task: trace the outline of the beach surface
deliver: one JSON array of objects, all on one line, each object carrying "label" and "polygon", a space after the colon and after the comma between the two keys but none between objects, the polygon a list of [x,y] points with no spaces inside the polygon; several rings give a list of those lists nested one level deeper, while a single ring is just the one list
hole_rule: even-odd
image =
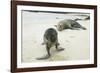
[{"label": "beach surface", "polygon": [[[22,14],[22,41],[21,39],[22,43],[21,58],[22,62],[28,63],[33,62],[38,62],[55,61],[64,61],[81,60],[88,60],[90,57],[90,48],[89,43],[90,45],[89,33],[90,27],[89,29],[90,21],[91,20],[79,20],[76,22],[81,23],[79,24],[83,26],[87,29],[85,30],[81,30],[83,29],[77,30],[66,29],[62,31],[58,31],[55,26],[56,24],[57,26],[58,22],[64,19],[74,19],[78,18],[83,19],[87,16],[84,15],[90,15],[88,14],[76,14],[72,13],[64,14],[51,13],[33,12],[23,11]],[[59,44],[60,42],[59,49],[60,47],[64,48],[64,50],[59,52],[57,51],[56,51],[55,47],[52,47],[50,51],[52,55],[51,56],[50,58],[42,60],[37,60],[37,58],[39,58],[44,57],[47,53],[45,45],[42,45],[43,41],[43,36],[45,32],[48,28],[53,28],[57,30],[58,34],[58,38]]]}]

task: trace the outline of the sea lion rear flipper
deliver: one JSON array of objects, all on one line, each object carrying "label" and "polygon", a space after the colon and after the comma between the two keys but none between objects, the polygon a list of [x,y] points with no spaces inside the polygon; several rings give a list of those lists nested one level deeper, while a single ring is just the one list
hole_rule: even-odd
[{"label": "sea lion rear flipper", "polygon": [[86,30],[86,28],[84,27],[80,27],[84,30]]}]

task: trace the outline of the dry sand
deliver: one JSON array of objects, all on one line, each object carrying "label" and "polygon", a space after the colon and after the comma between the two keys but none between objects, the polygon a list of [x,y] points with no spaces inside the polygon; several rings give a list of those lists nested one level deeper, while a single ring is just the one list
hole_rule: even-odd
[{"label": "dry sand", "polygon": [[21,55],[22,59],[22,62],[37,62],[54,61],[61,61],[78,60],[86,60],[90,58],[90,54],[89,39],[89,30],[90,20],[82,20],[78,21],[81,25],[87,28],[87,30],[73,30],[67,29],[60,32],[57,29],[58,34],[58,38],[60,45],[58,46],[64,48],[64,50],[59,52],[56,51],[55,47],[53,47],[51,48],[51,52],[52,56],[48,59],[44,60],[38,60],[35,58],[39,58],[45,56],[47,53],[45,46],[46,45],[41,45],[41,44],[43,41],[43,36],[46,29],[50,28],[54,28],[56,29],[54,25],[56,25],[60,20],[67,19],[71,19],[80,18],[84,19],[84,16],[78,16],[75,14],[61,14],[45,13],[38,13],[23,11],[22,16],[23,14],[22,31],[22,57]]}]

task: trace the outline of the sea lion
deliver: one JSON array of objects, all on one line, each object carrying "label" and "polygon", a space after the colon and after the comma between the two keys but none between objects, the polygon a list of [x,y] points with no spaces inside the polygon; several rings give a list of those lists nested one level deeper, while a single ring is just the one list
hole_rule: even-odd
[{"label": "sea lion", "polygon": [[42,58],[38,58],[38,60],[45,59],[47,59],[51,56],[50,49],[52,46],[55,46],[57,51],[60,51],[64,49],[60,48],[62,49],[58,49],[58,44],[59,46],[58,39],[58,33],[57,32],[54,28],[50,28],[46,30],[44,34],[44,38],[43,36],[44,42],[41,44],[44,45],[45,44],[46,45],[47,55],[46,56]]},{"label": "sea lion", "polygon": [[67,19],[65,19],[61,21],[57,24],[59,25],[54,25],[56,26],[58,31],[61,31],[65,29],[73,29],[71,30],[77,29],[81,29],[86,30],[86,28],[82,26],[75,20]]}]

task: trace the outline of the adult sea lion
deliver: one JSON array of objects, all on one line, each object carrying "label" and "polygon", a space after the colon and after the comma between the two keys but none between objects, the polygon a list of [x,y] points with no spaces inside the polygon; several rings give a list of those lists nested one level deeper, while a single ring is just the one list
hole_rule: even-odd
[{"label": "adult sea lion", "polygon": [[77,29],[81,29],[86,30],[86,28],[80,25],[77,21],[69,19],[65,19],[61,21],[57,24],[59,25],[54,25],[56,26],[58,31],[61,31],[65,29],[73,29],[71,30]]}]

